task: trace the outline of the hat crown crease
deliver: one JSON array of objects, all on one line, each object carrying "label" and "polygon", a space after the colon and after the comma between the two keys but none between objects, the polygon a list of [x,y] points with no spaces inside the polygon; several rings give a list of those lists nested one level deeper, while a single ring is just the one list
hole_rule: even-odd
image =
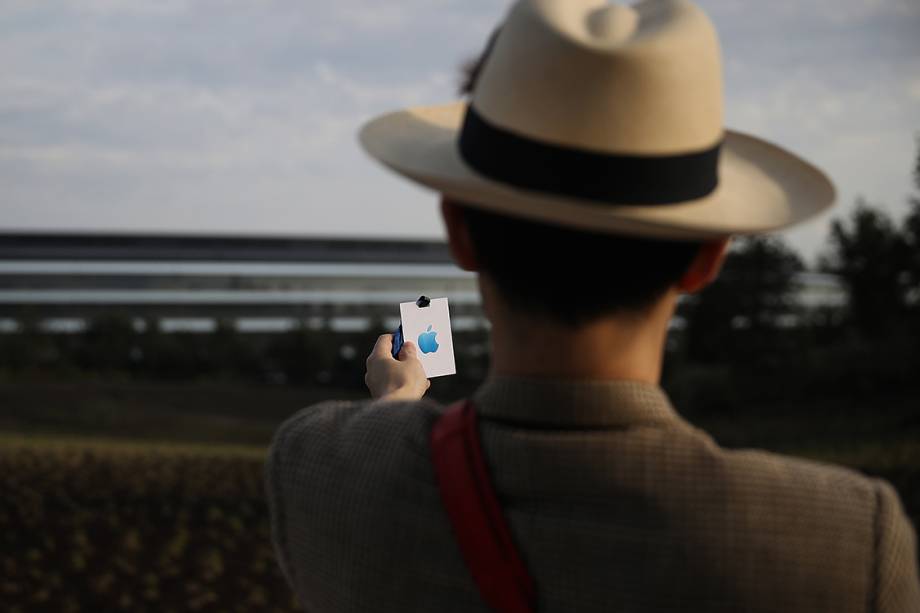
[{"label": "hat crown crease", "polygon": [[630,7],[619,4],[613,4],[592,11],[587,14],[585,22],[585,27],[588,33],[605,44],[612,45],[624,43],[630,39],[639,27],[639,14]]}]

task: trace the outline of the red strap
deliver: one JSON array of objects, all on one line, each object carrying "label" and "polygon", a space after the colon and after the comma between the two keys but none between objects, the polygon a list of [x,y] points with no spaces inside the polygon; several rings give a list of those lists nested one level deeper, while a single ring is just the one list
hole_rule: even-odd
[{"label": "red strap", "polygon": [[516,548],[490,480],[480,445],[475,411],[471,402],[467,400],[452,404],[434,426],[430,439],[434,466],[443,503],[447,511],[463,556],[485,602],[497,611],[504,613],[528,613],[534,610],[535,586]]}]

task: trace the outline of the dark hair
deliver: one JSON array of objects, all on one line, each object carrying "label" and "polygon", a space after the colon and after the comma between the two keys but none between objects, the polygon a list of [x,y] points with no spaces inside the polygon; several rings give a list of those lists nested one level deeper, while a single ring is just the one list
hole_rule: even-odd
[{"label": "dark hair", "polygon": [[[611,313],[640,310],[650,305],[685,273],[701,246],[699,242],[655,240],[589,232],[555,226],[485,211],[467,204],[463,210],[480,269],[492,278],[504,299],[516,309],[545,316],[559,323],[577,326]],[[460,94],[471,94],[500,32],[500,26],[492,34],[480,57],[464,64]]]},{"label": "dark hair", "polygon": [[654,240],[581,231],[497,214],[467,205],[462,208],[479,268],[492,279],[504,300],[515,309],[544,316],[555,322],[571,326],[581,325],[613,313],[636,312],[650,305],[683,276],[702,245],[696,242]]}]

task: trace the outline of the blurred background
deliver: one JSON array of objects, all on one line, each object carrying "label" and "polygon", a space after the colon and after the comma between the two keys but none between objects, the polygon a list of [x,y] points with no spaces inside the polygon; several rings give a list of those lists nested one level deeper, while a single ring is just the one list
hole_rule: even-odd
[{"label": "blurred background", "polygon": [[[481,312],[474,277],[455,268],[447,254],[434,196],[388,174],[361,154],[354,135],[363,120],[390,109],[454,99],[461,64],[477,54],[509,3],[481,0],[282,2],[64,0],[50,3],[5,0],[0,6],[0,601],[3,611],[296,611],[271,552],[261,473],[266,446],[279,422],[310,403],[331,398],[366,398],[363,361],[378,335],[398,325],[398,303],[424,295],[449,297],[459,374],[433,380],[430,395],[446,403],[473,392],[488,370],[490,329]],[[663,384],[681,413],[728,447],[759,447],[851,467],[892,481],[916,526],[920,520],[920,41],[920,6],[913,0],[780,1],[756,6],[734,0],[700,0],[722,36],[728,126],[787,146],[828,171],[839,189],[839,204],[830,214],[779,236],[737,240],[720,280],[704,294],[682,301],[669,336]]]}]

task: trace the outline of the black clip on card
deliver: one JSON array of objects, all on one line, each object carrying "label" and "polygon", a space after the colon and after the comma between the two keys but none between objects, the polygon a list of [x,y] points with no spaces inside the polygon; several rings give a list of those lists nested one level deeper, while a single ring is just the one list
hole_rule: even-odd
[{"label": "black clip on card", "polygon": [[[397,358],[404,342],[402,326],[401,323],[393,334],[392,353],[393,358]],[[416,304],[419,308],[424,308],[430,306],[430,298],[423,295],[417,299]]]}]

